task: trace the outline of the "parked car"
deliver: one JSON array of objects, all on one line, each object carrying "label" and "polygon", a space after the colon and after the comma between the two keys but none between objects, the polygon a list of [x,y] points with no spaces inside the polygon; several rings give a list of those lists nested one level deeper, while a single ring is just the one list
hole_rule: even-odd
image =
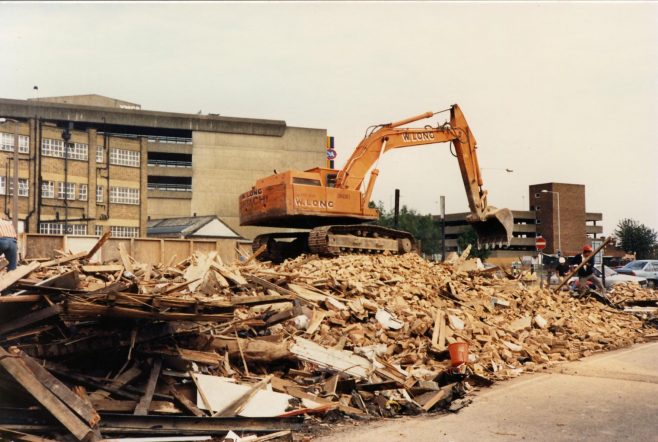
[{"label": "parked car", "polygon": [[[638,276],[619,273],[607,266],[604,266],[605,272],[605,286],[608,290],[621,283],[630,282],[634,282],[643,287],[647,286],[648,282],[647,278]],[[578,289],[578,277],[576,276],[570,279],[569,286],[575,289]],[[602,275],[599,268],[594,267],[594,275],[601,279]]]},{"label": "parked car", "polygon": [[651,287],[658,287],[658,260],[637,260],[629,263],[617,270],[619,273],[646,278],[648,280]]}]

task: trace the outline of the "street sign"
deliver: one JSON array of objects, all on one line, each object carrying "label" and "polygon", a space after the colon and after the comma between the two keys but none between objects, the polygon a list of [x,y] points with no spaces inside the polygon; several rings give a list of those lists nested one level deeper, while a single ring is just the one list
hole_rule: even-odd
[{"label": "street sign", "polygon": [[337,157],[337,153],[335,149],[327,149],[327,154],[326,152],[327,157],[329,160],[333,160]]},{"label": "street sign", "polygon": [[539,251],[545,249],[546,245],[546,241],[545,239],[541,237],[537,237],[535,243],[536,249]]}]

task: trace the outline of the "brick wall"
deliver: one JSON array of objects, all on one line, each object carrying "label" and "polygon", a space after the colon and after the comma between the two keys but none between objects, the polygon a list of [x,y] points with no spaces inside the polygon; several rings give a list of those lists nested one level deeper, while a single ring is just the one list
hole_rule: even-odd
[{"label": "brick wall", "polygon": [[[25,220],[29,212],[33,212],[29,220],[28,231],[38,232],[38,224],[37,213],[40,212],[41,222],[64,220],[66,211],[71,224],[87,224],[87,233],[94,235],[96,224],[107,226],[129,226],[140,227],[140,232],[146,232],[146,189],[145,184],[147,163],[145,139],[99,136],[94,128],[86,131],[72,130],[70,142],[88,145],[87,160],[68,158],[66,177],[64,170],[65,160],[61,158],[35,154],[41,152],[42,142],[36,139],[38,135],[37,124],[35,120],[19,124],[19,134],[30,136],[30,154],[21,154],[19,177],[29,179],[29,197],[19,197],[19,219]],[[109,157],[108,147],[141,152],[139,167],[108,165]],[[126,187],[140,189],[140,204],[109,204],[109,186]],[[40,211],[36,210],[37,194],[40,190],[38,167],[34,167],[36,161],[40,161],[40,173],[42,181],[54,181],[54,198],[41,198]],[[75,184],[75,200],[68,200],[68,210],[64,209],[64,199],[58,199],[59,184],[66,181]],[[52,124],[42,122],[41,131],[41,139],[62,140],[62,129]],[[11,164],[12,152],[0,151],[0,176],[6,176],[6,166]],[[11,198],[0,194],[0,211],[11,207]],[[96,163],[96,145],[105,146],[103,163]],[[96,184],[104,187],[103,203],[96,204]],[[15,128],[13,123],[0,124],[0,132],[14,133]],[[87,185],[87,201],[80,200],[80,185]],[[86,222],[79,219],[91,219]]]},{"label": "brick wall", "polygon": [[[581,252],[583,245],[587,242],[586,223],[585,186],[576,184],[552,183],[529,185],[529,193],[530,209],[536,211],[537,219],[537,232],[543,236],[547,242],[545,253],[553,254],[557,252],[560,241],[563,255],[573,255]],[[551,193],[541,193],[542,190],[559,193],[560,220],[558,232],[558,195]]]}]

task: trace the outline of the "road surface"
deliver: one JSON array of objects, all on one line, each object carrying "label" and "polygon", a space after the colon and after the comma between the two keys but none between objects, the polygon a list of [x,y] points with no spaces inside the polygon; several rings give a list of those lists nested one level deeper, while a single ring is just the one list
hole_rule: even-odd
[{"label": "road surface", "polygon": [[331,424],[332,435],[316,438],[313,442],[376,442],[403,441],[426,442],[448,441],[457,442],[480,441],[645,441],[658,442],[658,341],[555,366],[549,373],[529,374],[476,393],[472,404],[455,414],[417,417],[408,417],[352,426]]}]

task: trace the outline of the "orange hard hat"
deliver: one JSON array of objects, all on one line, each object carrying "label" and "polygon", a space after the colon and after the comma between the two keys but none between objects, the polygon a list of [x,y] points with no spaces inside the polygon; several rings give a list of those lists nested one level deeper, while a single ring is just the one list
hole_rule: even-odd
[{"label": "orange hard hat", "polygon": [[590,245],[586,245],[584,246],[583,247],[583,252],[592,252],[593,250],[591,246]]}]

